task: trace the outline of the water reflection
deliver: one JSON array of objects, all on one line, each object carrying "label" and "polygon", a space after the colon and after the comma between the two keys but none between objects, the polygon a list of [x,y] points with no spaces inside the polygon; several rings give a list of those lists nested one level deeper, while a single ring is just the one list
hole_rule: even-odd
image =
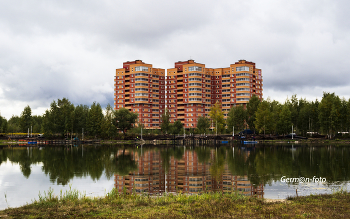
[{"label": "water reflection", "polygon": [[[161,194],[165,192],[176,193],[178,192],[196,194],[206,192],[218,191],[227,192],[238,192],[245,195],[256,195],[263,198],[264,193],[262,184],[254,185],[250,182],[247,175],[238,176],[231,173],[228,165],[225,161],[230,150],[229,148],[220,148],[212,149],[203,147],[192,149],[188,149],[181,147],[167,148],[163,150],[149,150],[144,152],[129,150],[118,150],[118,157],[125,153],[137,163],[138,169],[134,171],[119,173],[115,175],[115,187],[120,192],[129,192],[155,194]],[[130,163],[131,159],[125,162]]]},{"label": "water reflection", "polygon": [[[109,146],[83,146],[75,147],[71,146],[34,148],[0,148],[0,164],[8,162],[19,165],[20,172],[28,180],[31,176],[33,166],[40,166],[42,173],[48,176],[50,183],[60,185],[68,185],[73,178],[89,178],[98,183],[101,177],[115,180],[115,186],[120,192],[124,188],[128,191],[156,193],[172,192],[197,193],[212,191],[237,191],[249,195],[266,196],[266,186],[275,187],[277,181],[279,186],[298,186],[303,189],[316,187],[321,188],[348,184],[350,172],[350,148],[346,146],[322,146],[292,145],[291,146],[259,145],[255,147],[244,147],[240,146],[230,147],[186,147],[180,146],[168,148],[158,147],[141,147],[117,145]],[[317,184],[302,185],[298,182],[281,183],[281,176],[289,178],[295,178],[299,177],[310,178],[319,177],[326,178],[326,184]],[[314,192],[310,188],[310,193]]]}]

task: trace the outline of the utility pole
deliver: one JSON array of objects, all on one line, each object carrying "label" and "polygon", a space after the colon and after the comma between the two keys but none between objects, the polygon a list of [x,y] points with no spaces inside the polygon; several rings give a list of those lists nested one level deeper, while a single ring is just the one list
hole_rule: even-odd
[{"label": "utility pole", "polygon": [[293,133],[294,135],[293,130],[293,124],[292,127],[292,141],[293,139]]},{"label": "utility pole", "polygon": [[142,139],[142,123],[141,125],[141,141]]}]

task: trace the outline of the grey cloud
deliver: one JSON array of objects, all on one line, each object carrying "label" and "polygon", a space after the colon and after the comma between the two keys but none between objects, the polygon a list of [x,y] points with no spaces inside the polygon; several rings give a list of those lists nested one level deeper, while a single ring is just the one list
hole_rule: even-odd
[{"label": "grey cloud", "polygon": [[[66,97],[76,104],[90,105],[94,100],[105,107],[108,103],[113,104],[113,78],[116,68],[121,68],[124,61],[139,59],[160,68],[172,68],[176,61],[186,60],[191,58],[212,68],[226,67],[240,59],[244,59],[255,62],[257,67],[262,69],[264,82],[264,97],[270,95],[271,99],[285,99],[287,95],[295,93],[301,96],[322,96],[322,90],[339,91],[338,95],[348,97],[347,89],[350,85],[347,79],[350,41],[349,22],[347,10],[350,5],[346,0],[324,1],[311,0],[281,1],[273,0],[221,1],[136,1],[26,1],[0,1],[0,92],[0,103],[16,102],[16,106],[31,103],[40,109],[48,105],[54,99]],[[5,111],[0,105],[1,112],[12,112],[7,104]]]}]

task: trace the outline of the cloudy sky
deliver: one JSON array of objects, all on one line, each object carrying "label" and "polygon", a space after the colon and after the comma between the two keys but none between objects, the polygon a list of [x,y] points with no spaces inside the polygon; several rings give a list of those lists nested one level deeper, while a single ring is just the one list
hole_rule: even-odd
[{"label": "cloudy sky", "polygon": [[121,68],[123,62],[140,59],[158,68],[172,68],[175,61],[192,59],[211,68],[226,67],[241,59],[255,62],[258,68],[262,69],[264,84],[264,97],[283,102],[294,94],[300,97],[310,100],[320,99],[324,91],[334,92],[341,97],[350,98],[350,77],[348,73],[350,54],[350,2],[346,0],[220,0],[213,1],[205,0],[192,1],[131,0],[126,1],[104,0],[95,1],[87,0],[13,1],[0,1],[0,114],[8,119],[13,115],[20,115],[25,106],[29,105],[34,115],[41,115],[49,106],[52,101],[66,97],[73,103],[90,105],[95,101],[102,105],[113,104],[113,79],[116,68]]}]

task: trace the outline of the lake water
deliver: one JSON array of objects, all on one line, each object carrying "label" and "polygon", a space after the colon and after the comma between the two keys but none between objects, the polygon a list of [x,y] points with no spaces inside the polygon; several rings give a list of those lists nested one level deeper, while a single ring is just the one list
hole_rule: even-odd
[{"label": "lake water", "polygon": [[289,196],[327,193],[331,193],[340,189],[349,190],[350,166],[350,146],[345,146],[288,144],[282,145],[257,144],[259,145],[246,147],[242,145],[214,147],[208,146],[202,147],[166,146],[134,146],[112,145],[86,146],[47,146],[43,148],[34,147],[28,148],[0,148],[0,210],[10,207],[17,207],[38,199],[38,195],[53,189],[55,195],[59,195],[62,190],[76,189],[84,193],[88,196],[103,196],[114,188],[121,192],[124,191],[140,193],[161,194],[168,192],[175,193],[179,191],[186,193],[197,194],[209,191],[236,191],[248,196],[252,195],[272,199],[283,199]]}]

